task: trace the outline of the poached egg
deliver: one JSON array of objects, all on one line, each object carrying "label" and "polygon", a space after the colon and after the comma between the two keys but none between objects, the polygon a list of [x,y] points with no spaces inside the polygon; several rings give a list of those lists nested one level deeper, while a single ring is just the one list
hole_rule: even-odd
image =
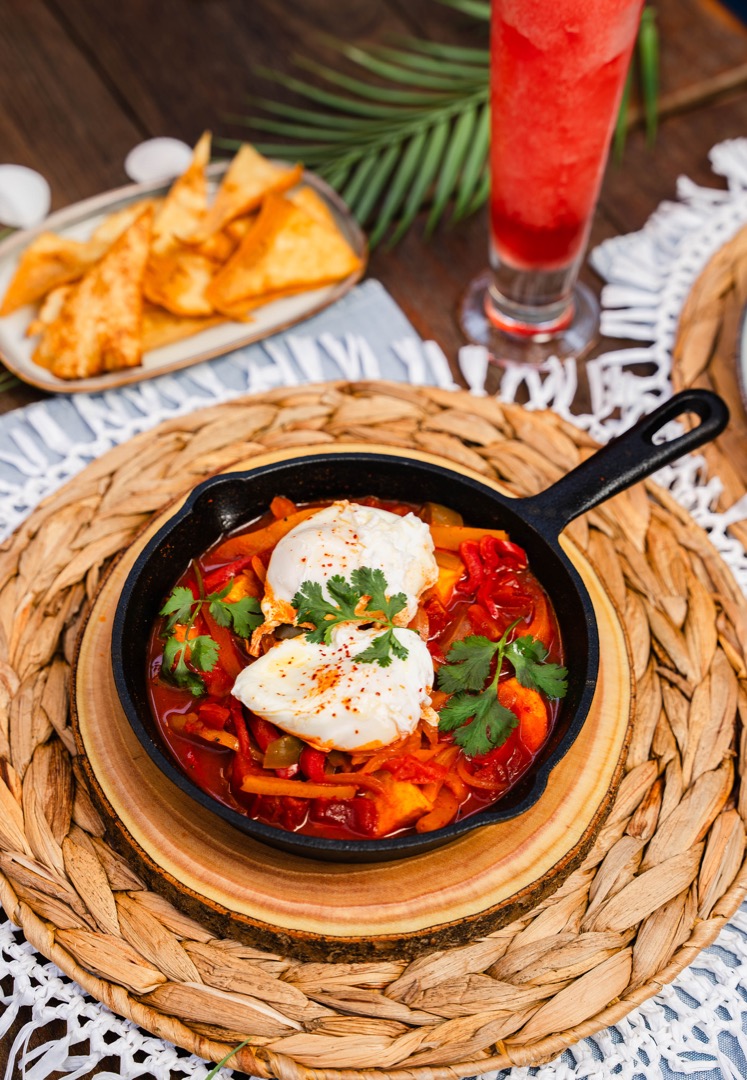
[{"label": "poached egg", "polygon": [[349,579],[352,571],[366,567],[383,571],[389,597],[402,592],[408,602],[393,620],[398,625],[392,632],[408,653],[404,659],[392,655],[389,666],[360,662],[357,658],[386,628],[377,625],[363,630],[357,622],[342,622],[331,631],[329,644],[312,643],[303,635],[280,641],[239,673],[232,692],[251,711],[319,749],[357,750],[383,747],[414,731],[422,715],[432,724],[438,720],[430,705],[435,668],[426,645],[415,632],[404,629],[415,615],[420,595],[437,581],[439,572],[429,527],[412,513],[401,516],[384,509],[340,500],[322,509],[297,525],[276,544],[268,564],[262,608],[265,620],[252,639],[252,652],[259,653],[263,637],[281,623],[295,623],[297,613],[291,602],[306,580],[321,584],[324,595],[331,600],[325,584],[336,574]]},{"label": "poached egg", "polygon": [[397,625],[406,626],[415,614],[420,595],[437,581],[438,573],[433,541],[428,526],[412,513],[401,516],[380,508],[343,501],[336,502],[301,522],[280,540],[273,551],[268,567],[262,608],[267,628],[296,621],[292,601],[304,581],[315,581],[324,585],[334,574],[349,578],[351,571],[365,567],[382,570],[386,579],[388,596],[405,593],[408,605],[394,618]]},{"label": "poached egg", "polygon": [[407,652],[405,660],[393,655],[390,666],[382,667],[377,663],[360,663],[356,659],[384,630],[381,626],[361,630],[355,623],[341,623],[332,630],[330,645],[309,642],[303,635],[281,641],[241,671],[231,692],[251,711],[322,750],[335,749],[349,751],[384,746],[412,732],[423,714],[432,723],[436,715],[430,707],[430,693],[434,677],[433,662],[426,645],[414,631],[396,628],[393,633]]}]

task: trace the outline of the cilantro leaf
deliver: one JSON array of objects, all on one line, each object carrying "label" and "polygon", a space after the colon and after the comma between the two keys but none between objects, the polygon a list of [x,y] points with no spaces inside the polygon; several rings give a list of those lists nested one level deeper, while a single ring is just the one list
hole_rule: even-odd
[{"label": "cilantro leaf", "polygon": [[[327,590],[329,595],[339,606],[339,614],[351,620],[355,615],[355,609],[361,598],[361,593],[356,591],[354,587],[341,575],[337,574],[327,580]],[[341,621],[338,612],[332,610],[336,620]]]},{"label": "cilantro leaf", "polygon": [[[559,665],[546,662],[548,651],[544,644],[528,634],[509,643],[510,634],[518,624],[518,620],[508,627],[496,643],[480,635],[472,635],[454,643],[446,657],[447,663],[440,668],[438,678],[439,688],[452,696],[440,710],[439,728],[444,731],[455,731],[454,739],[467,756],[479,756],[502,744],[518,723],[517,715],[498,701],[498,685],[506,660],[514,669],[517,681],[523,686],[543,693],[550,698],[562,698],[567,690],[567,670]],[[494,659],[495,665],[492,678],[486,687]]]},{"label": "cilantro leaf", "polygon": [[447,693],[455,693],[461,690],[478,691],[482,690],[489,675],[492,661],[500,645],[481,635],[473,635],[454,643],[446,657],[447,663],[439,671],[439,688]]},{"label": "cilantro leaf", "polygon": [[211,637],[206,635],[199,635],[189,641],[190,651],[190,663],[200,671],[211,672],[217,662],[219,651],[218,643]]},{"label": "cilantro leaf", "polygon": [[387,585],[384,573],[379,569],[364,567],[353,570],[351,574],[351,580],[354,586],[358,590],[359,598],[365,595],[370,597],[365,610],[372,612],[381,612],[387,619],[391,620],[407,606],[407,596],[403,593],[398,593],[387,599],[386,591]]},{"label": "cilantro leaf", "polygon": [[363,663],[375,662],[384,667],[391,665],[392,655],[405,659],[409,652],[394,633],[394,617],[407,606],[407,596],[402,592],[388,598],[386,577],[381,570],[365,567],[352,570],[349,582],[341,575],[334,575],[325,583],[330,600],[324,595],[322,582],[304,581],[291,602],[297,611],[296,624],[312,626],[306,633],[307,639],[315,644],[330,643],[332,629],[339,624],[348,622],[367,623],[386,627],[386,631],[373,640],[355,659]]},{"label": "cilantro leaf", "polygon": [[180,688],[188,690],[193,696],[201,696],[206,690],[203,680],[187,666],[185,654],[187,642],[180,642],[172,636],[165,641],[162,664],[162,674],[170,681]]},{"label": "cilantro leaf", "polygon": [[190,619],[195,600],[191,588],[184,586],[174,588],[159,613],[162,616],[168,616],[167,629],[169,633],[177,623],[187,623]]},{"label": "cilantro leaf", "polygon": [[567,690],[567,669],[557,664],[546,663],[548,651],[542,642],[527,635],[517,639],[506,648],[506,657],[514,668],[517,679],[521,685],[544,693],[550,698],[563,698]]},{"label": "cilantro leaf", "polygon": [[475,715],[480,696],[463,691],[458,691],[444,704],[439,713],[439,730],[445,732],[452,731],[471,720]]},{"label": "cilantro leaf", "polygon": [[[304,581],[291,602],[293,607],[297,609],[297,615],[296,620],[298,624],[311,624],[315,629],[306,633],[307,639],[315,643],[329,643],[329,635],[332,627],[342,620],[338,618],[340,611],[324,597],[322,584],[318,582]],[[333,577],[328,584],[334,583]]]},{"label": "cilantro leaf", "polygon": [[374,639],[364,651],[356,655],[354,659],[361,663],[369,663],[376,662],[382,667],[390,667],[392,660],[391,653],[401,659],[406,659],[408,651],[397,638],[394,630],[390,628]]},{"label": "cilantro leaf", "polygon": [[234,583],[234,579],[230,578],[224,587],[208,595],[206,598],[208,602],[225,599],[231,591]]},{"label": "cilantro leaf", "polygon": [[228,601],[223,598],[230,592],[231,585],[221,593],[208,596],[209,605],[208,609],[215,622],[222,627],[231,627],[238,636],[246,638],[250,637],[254,629],[264,621],[259,601],[253,597],[246,596],[237,601]]},{"label": "cilantro leaf", "polygon": [[227,605],[230,610],[230,615],[233,622],[233,629],[238,636],[245,638],[250,637],[254,630],[263,623],[264,619],[260,603],[255,597],[246,596],[235,602]]},{"label": "cilantro leaf", "polygon": [[462,748],[465,754],[471,757],[483,755],[502,745],[519,722],[517,715],[499,702],[495,691],[492,687],[478,695],[462,691],[453,696],[440,712],[439,730],[454,731],[455,742]]},{"label": "cilantro leaf", "polygon": [[[255,627],[263,621],[259,603],[254,597],[245,597],[234,603],[226,601],[235,581],[231,578],[224,586],[206,596],[198,563],[193,563],[199,594],[196,599],[191,588],[184,586],[174,587],[159,613],[168,619],[163,631],[164,643],[161,672],[163,677],[197,697],[206,692],[206,685],[199,672],[211,672],[218,661],[220,647],[211,635],[203,634],[193,637],[189,636],[196,624],[204,605],[218,626],[231,628],[238,636],[249,637]],[[178,623],[184,628],[179,641],[174,632]]]},{"label": "cilantro leaf", "polygon": [[211,601],[208,606],[209,612],[217,624],[223,627],[230,627],[232,620],[229,609],[231,605],[221,600],[216,599]]}]

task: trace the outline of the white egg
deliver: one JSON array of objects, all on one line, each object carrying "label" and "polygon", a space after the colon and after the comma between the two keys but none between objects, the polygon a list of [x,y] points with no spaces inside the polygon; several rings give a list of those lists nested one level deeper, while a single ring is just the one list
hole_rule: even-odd
[{"label": "white egg", "polygon": [[366,567],[382,570],[386,580],[388,597],[403,592],[407,598],[407,606],[394,620],[399,625],[407,625],[415,614],[420,595],[438,579],[438,572],[433,541],[428,526],[412,513],[402,516],[383,509],[339,500],[303,521],[282,538],[274,549],[267,569],[266,592],[263,608],[266,619],[277,623],[277,613],[285,610],[305,581],[325,583],[335,574],[349,579],[352,570]]},{"label": "white egg", "polygon": [[381,627],[362,630],[352,623],[343,623],[332,629],[330,645],[312,643],[303,635],[282,641],[244,669],[237,678],[232,693],[251,711],[320,749],[353,750],[387,745],[413,731],[422,715],[430,716],[430,696],[434,675],[432,659],[424,642],[412,631],[398,628],[392,632],[409,653],[404,660],[394,656],[388,668],[375,663],[360,663],[356,659],[382,631]]},{"label": "white egg", "polygon": [[138,144],[130,150],[125,159],[124,168],[128,177],[137,183],[164,181],[169,180],[182,174],[190,163],[193,151],[187,144],[178,139],[170,137],[154,137]]},{"label": "white egg", "polygon": [[0,168],[0,224],[15,228],[30,228],[42,222],[49,212],[51,200],[51,194],[49,184],[41,174],[25,166],[12,164],[2,164]]}]

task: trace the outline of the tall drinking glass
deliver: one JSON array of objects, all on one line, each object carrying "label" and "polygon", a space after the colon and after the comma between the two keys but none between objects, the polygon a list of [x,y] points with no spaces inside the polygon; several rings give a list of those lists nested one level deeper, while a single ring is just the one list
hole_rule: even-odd
[{"label": "tall drinking glass", "polygon": [[492,0],[491,57],[491,124],[490,269],[471,284],[461,307],[461,322],[468,339],[488,345],[497,358],[543,359],[534,345],[548,343],[544,354],[579,355],[595,340],[598,324],[598,305],[592,292],[576,280],[586,245],[638,27],[643,0]]}]

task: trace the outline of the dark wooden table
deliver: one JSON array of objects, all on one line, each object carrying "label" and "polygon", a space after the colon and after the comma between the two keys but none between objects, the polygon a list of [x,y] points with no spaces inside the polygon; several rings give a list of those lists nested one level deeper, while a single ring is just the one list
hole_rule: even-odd
[{"label": "dark wooden table", "polygon": [[[126,182],[122,162],[132,145],[154,135],[174,135],[192,143],[206,127],[221,135],[245,137],[246,131],[228,121],[230,115],[251,113],[253,94],[285,95],[285,89],[262,79],[256,70],[262,66],[290,72],[298,54],[339,63],[324,42],[325,33],[363,42],[383,41],[403,33],[417,33],[452,42],[483,44],[486,26],[430,0],[361,0],[345,5],[330,0],[175,0],[112,2],[108,0],[5,0],[0,50],[2,159],[29,165],[49,178],[55,208]],[[662,42],[661,61],[662,118],[655,146],[650,147],[640,126],[631,131],[622,164],[609,166],[591,242],[639,228],[662,199],[673,197],[677,175],[684,173],[703,183],[713,183],[706,154],[715,141],[747,133],[747,28],[715,0],[660,0],[656,7]],[[379,248],[372,256],[369,273],[382,281],[422,335],[438,340],[452,361],[462,340],[454,316],[460,292],[486,262],[486,216],[484,210],[454,228],[445,223],[429,241],[420,222],[396,249]],[[45,396],[24,385],[0,394],[1,413]],[[584,277],[598,292],[601,282],[587,269]]]},{"label": "dark wooden table", "polygon": [[[206,127],[221,135],[243,136],[244,131],[228,123],[227,116],[251,111],[250,95],[286,92],[263,81],[255,70],[262,65],[289,72],[296,54],[334,60],[322,40],[325,33],[363,42],[383,41],[397,34],[414,32],[450,42],[481,44],[485,27],[430,0],[285,0],[66,0],[4,0],[0,40],[1,160],[29,165],[49,178],[55,208],[126,182],[122,162],[132,145],[154,135],[173,135],[192,143]],[[714,184],[706,153],[716,141],[747,134],[747,28],[715,0],[658,0],[656,5],[662,41],[661,73],[662,115],[656,146],[650,148],[640,127],[632,129],[622,164],[609,167],[591,241],[640,228],[662,199],[674,197],[676,177],[684,173],[700,183]],[[453,361],[461,341],[454,315],[460,292],[486,262],[486,217],[484,211],[456,227],[444,226],[426,241],[421,221],[398,248],[374,252],[369,273],[382,281],[422,335],[436,339]],[[44,397],[38,390],[22,386],[0,393],[0,413]],[[0,1072],[18,1027],[17,1023],[0,1044]],[[584,277],[598,292],[601,282],[587,269]],[[99,1066],[117,1070],[115,1058]],[[55,1037],[49,1028],[39,1038]]]}]

